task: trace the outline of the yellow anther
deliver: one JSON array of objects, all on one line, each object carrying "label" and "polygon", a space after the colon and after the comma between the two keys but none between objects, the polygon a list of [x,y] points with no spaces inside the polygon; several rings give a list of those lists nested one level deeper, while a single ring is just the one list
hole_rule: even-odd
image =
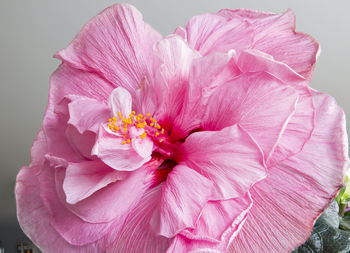
[{"label": "yellow anther", "polygon": [[130,143],[131,141],[131,139],[127,139],[127,143]]},{"label": "yellow anther", "polygon": [[150,126],[154,126],[154,123],[150,123]]},{"label": "yellow anther", "polygon": [[136,112],[134,111],[130,112],[133,114],[136,114]]},{"label": "yellow anther", "polygon": [[124,123],[124,128],[127,128],[128,126],[127,122],[125,125]]},{"label": "yellow anther", "polygon": [[115,126],[114,128],[117,132],[120,128],[118,126]]},{"label": "yellow anther", "polygon": [[110,122],[113,120],[110,118],[107,120]]},{"label": "yellow anther", "polygon": [[140,121],[140,118],[137,116],[135,117],[136,121]]},{"label": "yellow anther", "polygon": [[147,135],[147,134],[144,130],[143,134],[140,135],[141,139],[144,139]]},{"label": "yellow anther", "polygon": [[115,117],[111,118],[114,120],[112,121],[117,121],[117,118]]},{"label": "yellow anther", "polygon": [[162,128],[159,126],[161,125],[159,125],[154,126],[158,129]]},{"label": "yellow anther", "polygon": [[126,141],[122,141],[122,144],[126,144]]},{"label": "yellow anther", "polygon": [[117,116],[122,116],[121,112],[116,113],[119,115]]},{"label": "yellow anther", "polygon": [[143,116],[142,114],[138,114],[138,115],[141,119]]},{"label": "yellow anther", "polygon": [[143,123],[139,123],[135,126],[139,128],[144,128],[145,127]]},{"label": "yellow anther", "polygon": [[127,136],[125,133],[124,137],[126,138]]},{"label": "yellow anther", "polygon": [[159,134],[157,131],[155,134],[156,137],[160,135]]},{"label": "yellow anther", "polygon": [[153,121],[154,121],[153,117],[150,117],[150,120]]},{"label": "yellow anther", "polygon": [[148,113],[145,115],[149,117],[149,116],[152,114]]},{"label": "yellow anther", "polygon": [[127,132],[128,129],[126,128],[122,129],[125,131],[123,132]]}]

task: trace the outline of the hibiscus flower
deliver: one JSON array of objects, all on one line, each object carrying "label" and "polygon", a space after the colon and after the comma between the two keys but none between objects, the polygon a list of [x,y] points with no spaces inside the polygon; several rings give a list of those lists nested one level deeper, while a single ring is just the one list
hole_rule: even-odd
[{"label": "hibiscus flower", "polygon": [[331,97],[310,88],[309,84],[319,48],[317,42],[309,36],[294,31],[294,14],[289,10],[282,14],[263,13],[250,10],[223,10],[217,13],[199,15],[191,19],[184,28],[178,27],[173,34],[163,37],[142,20],[142,15],[131,5],[119,4],[106,9],[87,24],[68,47],[54,55],[63,62],[52,76],[47,110],[40,130],[32,147],[30,166],[22,168],[17,177],[16,192],[18,219],[23,230],[43,252],[288,252],[306,240],[310,233],[315,220],[335,196],[342,184],[343,172],[348,162],[344,113]]}]

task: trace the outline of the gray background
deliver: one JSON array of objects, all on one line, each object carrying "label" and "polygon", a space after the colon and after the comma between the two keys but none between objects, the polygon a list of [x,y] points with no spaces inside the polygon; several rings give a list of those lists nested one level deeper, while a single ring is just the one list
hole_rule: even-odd
[{"label": "gray background", "polygon": [[[89,19],[108,6],[117,2],[106,0],[0,0],[0,144],[0,238],[6,246],[6,252],[14,252],[13,244],[23,238],[16,221],[13,192],[15,177],[20,167],[29,163],[30,149],[31,144],[40,126],[43,114],[46,106],[50,75],[58,65],[59,61],[51,58],[54,53],[68,44],[80,29]],[[350,0],[295,0],[291,1],[271,0],[179,0],[175,1],[159,0],[125,0],[137,7],[143,14],[145,20],[164,35],[171,33],[176,26],[185,24],[191,16],[205,12],[214,12],[223,8],[250,8],[267,11],[278,12],[284,11],[288,8],[292,8],[297,15],[297,30],[313,35],[321,44],[322,52],[315,70],[312,86],[335,97],[340,105],[344,108],[345,112],[350,113],[350,71],[349,67],[350,51]]]}]

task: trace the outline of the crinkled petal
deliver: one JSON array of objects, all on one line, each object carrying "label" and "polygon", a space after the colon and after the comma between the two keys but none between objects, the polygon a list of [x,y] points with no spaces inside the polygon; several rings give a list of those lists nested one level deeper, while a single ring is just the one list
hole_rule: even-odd
[{"label": "crinkled petal", "polygon": [[276,146],[281,135],[286,125],[295,111],[299,95],[296,90],[268,74],[260,72],[254,73],[248,72],[219,87],[210,98],[208,103],[207,110],[202,120],[202,129],[207,130],[219,130],[230,125],[238,124],[248,132],[257,142],[264,152],[265,159],[267,159]]},{"label": "crinkled petal", "polygon": [[81,246],[95,242],[101,239],[108,234],[110,228],[117,230],[121,226],[111,223],[89,223],[84,221],[70,211],[63,203],[58,194],[57,190],[61,190],[62,186],[56,185],[55,178],[55,171],[62,172],[64,173],[64,168],[60,167],[55,168],[47,165],[40,171],[40,173],[38,177],[40,186],[40,195],[50,217],[51,224],[60,235],[70,244]]},{"label": "crinkled petal", "polygon": [[75,100],[68,104],[69,113],[69,117],[68,124],[70,124],[77,128],[80,133],[84,133],[86,131],[91,131],[97,133],[100,124],[106,122],[110,115],[110,111],[107,105],[103,102],[92,99],[82,97]]},{"label": "crinkled petal", "polygon": [[252,202],[249,193],[243,198],[221,201],[209,202],[204,209],[194,229],[186,229],[176,236],[168,250],[167,253],[186,252],[218,252],[216,253],[226,252],[230,243],[237,235],[244,224],[247,214],[252,206]]},{"label": "crinkled petal", "polygon": [[146,157],[141,156],[133,147],[131,143],[122,144],[123,137],[110,131],[105,125],[101,125],[96,141],[94,148],[93,146],[92,154],[100,158],[103,162],[111,167],[116,170],[123,171],[131,171],[135,170],[139,168],[144,164],[151,159],[151,154],[153,147],[153,142],[151,146],[148,141],[144,146],[145,150],[140,151],[141,147],[139,147],[139,152]]},{"label": "crinkled petal", "polygon": [[[103,239],[83,246],[72,245],[61,236],[52,226],[50,220],[50,216],[40,196],[39,183],[37,178],[38,170],[37,168],[33,168],[23,167],[17,175],[15,193],[16,197],[17,215],[19,223],[25,233],[33,242],[37,246],[44,252],[60,253],[64,252],[81,253],[93,253],[103,251],[107,245],[107,240]],[[111,230],[111,236],[115,235]]]},{"label": "crinkled petal", "polygon": [[140,202],[133,210],[127,218],[120,233],[111,247],[107,251],[107,253],[126,253],[124,252],[133,253],[165,253],[171,242],[171,239],[158,235],[150,228],[150,221],[153,215],[155,209],[159,204],[159,200],[161,192],[161,184],[160,186],[149,189],[143,196]]},{"label": "crinkled petal", "polygon": [[211,181],[194,170],[183,165],[178,165],[173,168],[162,187],[162,191],[159,204],[154,213],[151,220],[151,224],[156,232],[156,233],[166,237],[171,238],[186,228],[194,228],[197,221],[202,210],[212,195],[213,187],[213,182]]},{"label": "crinkled petal", "polygon": [[70,145],[71,149],[73,149],[76,154],[80,154],[84,159],[82,159],[82,163],[85,159],[92,160],[95,158],[91,153],[93,147],[95,143],[96,135],[94,132],[87,131],[82,134],[74,127],[72,125],[68,125],[65,132],[65,136],[67,140]]},{"label": "crinkled petal", "polygon": [[111,94],[109,98],[109,106],[112,113],[112,115],[117,117],[119,112],[123,117],[127,117],[131,114],[132,104],[132,98],[129,92],[125,89],[121,87],[117,87],[119,88],[114,89]]},{"label": "crinkled petal", "polygon": [[205,131],[193,133],[189,136],[181,147],[181,153],[177,159],[180,164],[184,164],[193,169],[213,181],[215,188],[214,196],[213,200],[221,200],[241,197],[245,195],[250,188],[257,182],[263,179],[266,175],[262,151],[248,134],[238,125],[231,126],[218,131]]},{"label": "crinkled petal", "polygon": [[186,28],[188,44],[203,55],[207,55],[211,53],[218,52],[226,53],[230,50],[240,51],[248,48],[252,45],[254,37],[254,30],[250,23],[241,18],[231,19],[215,14],[203,14],[194,17],[187,23]]},{"label": "crinkled petal", "polygon": [[294,13],[290,10],[288,10],[284,13],[280,14],[266,13],[245,9],[231,10],[225,9],[227,10],[221,10],[218,14],[224,17],[235,19],[239,16],[252,24],[255,33],[253,48],[260,50],[273,56],[277,60],[285,63],[297,72],[310,80],[311,78],[313,70],[320,48],[316,40],[310,36],[306,34],[295,32],[295,27],[296,25]]},{"label": "crinkled petal", "polygon": [[[95,193],[73,205],[66,205],[67,208],[76,215],[88,223],[104,223],[114,221],[118,221],[122,224],[123,219],[138,202],[147,188],[148,182],[148,175],[150,171],[156,169],[159,164],[157,161],[151,161],[138,170],[130,172],[124,172],[126,177],[111,184],[95,192]],[[65,174],[64,170],[56,172],[56,185],[63,185]],[[61,186],[58,191],[60,199],[65,202],[66,197]]]},{"label": "crinkled petal", "polygon": [[199,128],[210,96],[214,92],[216,88],[240,74],[240,71],[236,65],[234,58],[236,52],[232,51],[226,54],[222,53],[217,53],[202,57],[193,60],[189,75],[189,81],[183,95],[183,101],[181,109],[177,115],[173,124],[173,128],[171,135],[173,139],[180,139],[184,138],[193,130]]},{"label": "crinkled petal", "polygon": [[126,4],[116,4],[106,9],[87,23],[81,31],[67,48],[60,51],[55,56],[79,69],[97,73],[115,85],[126,88],[133,96],[139,86],[141,79],[145,76],[150,76],[152,64],[149,62],[152,57],[154,43],[161,39],[161,35],[144,22],[141,13],[133,6]]},{"label": "crinkled petal", "polygon": [[230,252],[269,252],[289,252],[306,240],[310,234],[315,220],[334,198],[343,182],[344,170],[348,165],[348,143],[346,131],[344,114],[332,98],[322,93],[313,91],[316,108],[316,128],[311,138],[300,153],[290,157],[270,168],[267,178],[254,186],[251,192],[254,204],[242,229],[232,243]]},{"label": "crinkled petal", "polygon": [[51,84],[49,94],[49,100],[42,127],[47,140],[48,153],[62,157],[71,162],[77,162],[83,160],[81,155],[75,152],[66,136],[67,122],[69,118],[67,105],[71,100],[67,97],[77,96],[89,98],[101,101],[107,101],[109,94],[114,88],[107,82],[96,74],[77,70],[66,64],[61,64],[59,68],[55,71],[50,80]]},{"label": "crinkled petal", "polygon": [[172,35],[162,40],[155,45],[154,52],[153,69],[155,77],[154,79],[153,88],[158,96],[160,105],[156,114],[156,118],[160,121],[162,121],[162,127],[171,128],[172,124],[182,107],[184,99],[184,94],[187,88],[190,68],[193,60],[199,56],[199,54],[190,48],[184,40],[178,36]]},{"label": "crinkled petal", "polygon": [[114,170],[110,168],[100,161],[96,160],[97,161],[89,161],[78,163],[69,163],[66,170],[65,178],[63,184],[63,189],[65,193],[67,203],[71,204],[75,204],[80,201],[90,196],[97,191],[105,187],[111,183],[115,182],[119,180],[123,180],[126,176],[128,172],[122,172]]}]

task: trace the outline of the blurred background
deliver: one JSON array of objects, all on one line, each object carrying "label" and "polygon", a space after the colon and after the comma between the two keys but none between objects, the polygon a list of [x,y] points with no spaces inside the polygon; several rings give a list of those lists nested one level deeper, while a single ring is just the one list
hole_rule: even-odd
[{"label": "blurred background", "polygon": [[[17,244],[27,241],[16,221],[15,201],[13,192],[16,175],[20,167],[29,163],[30,147],[40,126],[47,102],[50,74],[57,68],[59,61],[52,58],[53,54],[61,48],[66,47],[87,21],[103,9],[117,2],[110,0],[62,0],[58,1],[42,0],[0,0],[0,163],[0,240],[6,252],[17,252]],[[322,0],[215,0],[179,0],[175,1],[157,0],[124,0],[136,6],[143,14],[145,20],[164,35],[171,33],[179,25],[183,26],[190,17],[205,12],[215,12],[223,8],[250,8],[264,11],[277,12],[282,12],[289,8],[293,9],[297,18],[297,30],[310,34],[320,42],[322,50],[314,75],[312,87],[332,95],[344,109],[346,113],[350,115],[350,12],[350,0],[336,0],[332,1]]]}]

